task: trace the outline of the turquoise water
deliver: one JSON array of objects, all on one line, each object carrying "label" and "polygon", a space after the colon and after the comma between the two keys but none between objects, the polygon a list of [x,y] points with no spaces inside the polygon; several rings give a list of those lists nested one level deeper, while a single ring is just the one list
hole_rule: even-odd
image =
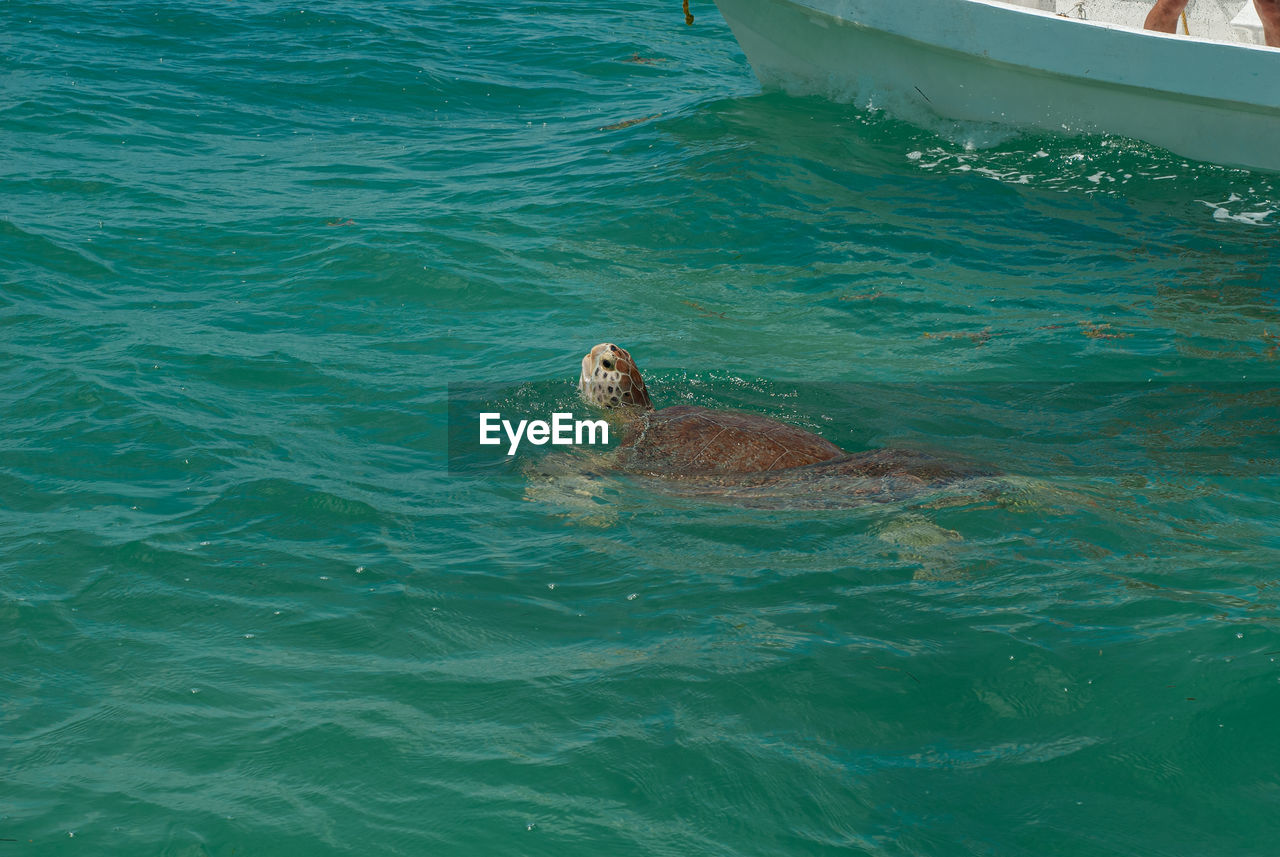
[{"label": "turquoise water", "polygon": [[[183,3],[7,0],[0,5],[0,833],[0,855],[366,855],[1273,855],[1280,830],[1280,543],[1274,427],[1280,334],[1277,177],[1189,162],[1136,142],[914,127],[875,111],[760,91],[727,28],[708,3],[686,29],[677,4]],[[581,354],[604,339],[630,347],[658,400],[745,407],[807,425],[847,448],[910,444],[985,462],[1028,481],[1002,501],[892,502],[857,508],[750,508],[611,474],[543,480],[523,460],[449,463],[449,385],[482,385],[492,405],[546,412],[569,406]],[[1165,408],[1149,397],[1176,383],[1209,384],[1204,403]],[[1163,452],[1216,449],[1225,460]]]}]

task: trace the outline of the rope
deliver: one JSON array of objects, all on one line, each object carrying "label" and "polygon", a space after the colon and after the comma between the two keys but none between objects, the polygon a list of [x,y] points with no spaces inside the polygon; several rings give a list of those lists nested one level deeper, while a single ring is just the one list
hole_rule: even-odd
[{"label": "rope", "polygon": [[1184,34],[1190,36],[1188,21],[1185,8],[1181,14],[1181,21],[1183,26]]},{"label": "rope", "polygon": [[695,17],[690,13],[689,0],[683,0],[683,13],[684,11],[686,25],[690,26],[694,23]]}]

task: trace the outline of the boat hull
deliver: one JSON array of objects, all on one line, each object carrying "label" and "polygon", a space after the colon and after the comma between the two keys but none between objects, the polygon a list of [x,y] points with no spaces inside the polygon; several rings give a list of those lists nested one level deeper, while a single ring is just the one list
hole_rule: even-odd
[{"label": "boat hull", "polygon": [[978,0],[916,0],[908,6],[898,0],[716,0],[763,86],[800,94],[819,94],[838,100],[883,107],[913,122],[929,114],[947,119],[1028,127],[1056,132],[1117,134],[1147,141],[1189,158],[1280,172],[1280,52],[1269,48],[1180,38],[1085,21]]}]

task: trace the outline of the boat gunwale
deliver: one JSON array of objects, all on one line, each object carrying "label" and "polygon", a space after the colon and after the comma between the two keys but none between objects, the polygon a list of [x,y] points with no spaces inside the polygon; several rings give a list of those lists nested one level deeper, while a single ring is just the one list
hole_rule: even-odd
[{"label": "boat gunwale", "polygon": [[[1183,43],[1200,43],[1269,52],[1280,51],[1280,48],[1252,42],[1218,39],[1187,34],[1169,33],[1141,28],[1119,23],[1095,19],[1073,17],[1061,13],[1038,9],[1022,5],[1011,0],[958,0],[956,1],[996,8],[1002,11],[1018,12],[1111,30]],[[1245,0],[1246,4],[1253,0]]]},{"label": "boat gunwale", "polygon": [[[1062,63],[1033,63],[1016,56],[1023,45],[1006,48],[992,42],[982,47],[965,45],[961,36],[950,40],[919,35],[933,24],[904,27],[881,26],[882,19],[864,20],[846,13],[874,7],[879,0],[751,0],[757,2],[777,4],[820,15],[840,26],[853,26],[970,58],[1094,85],[1106,85],[1150,92],[1181,100],[1240,106],[1251,112],[1280,113],[1280,86],[1270,86],[1270,79],[1280,79],[1280,48],[1154,32],[1108,22],[1075,18],[994,0],[919,0],[936,8],[965,5],[1004,20],[1004,13],[1027,13],[1043,27],[1064,27],[1070,24],[1086,24],[1099,36],[1088,35],[1081,29],[1060,29],[1059,34],[1071,34],[1065,47],[1055,38],[1049,39],[1066,51],[1084,45],[1103,69],[1091,75],[1092,64],[1082,73]],[[1151,80],[1149,67],[1178,68],[1190,64],[1200,68],[1215,66],[1220,72],[1210,77],[1189,78],[1194,85],[1180,89],[1142,81],[1143,73]],[[1147,55],[1135,63],[1128,47],[1142,45]],[[1235,94],[1242,88],[1246,90],[1243,97]],[[1187,83],[1186,75],[1176,80]]]},{"label": "boat gunwale", "polygon": [[[1267,115],[1279,112],[1280,108],[1252,102],[1138,85],[1095,77],[1086,77],[990,57],[884,30],[834,15],[824,10],[815,9],[802,0],[763,0],[803,7],[806,11],[837,22],[839,26],[847,26],[876,33],[881,36],[910,43],[932,52],[959,57],[969,62],[976,61],[1010,70],[1028,76],[1076,81],[1091,87],[1128,92],[1141,92],[1152,93],[1164,99],[1203,106],[1216,106],[1243,112]],[[992,6],[1019,8],[996,0],[958,0],[958,2],[972,2]],[[1105,26],[1129,32],[1135,32],[1130,28],[1103,22]],[[1150,33],[1168,38],[1178,38],[1169,34]],[[1079,19],[1066,19],[1083,23],[1090,23]],[[1055,13],[1041,13],[1057,18]],[[1233,43],[1214,42],[1221,45]],[[929,97],[921,92],[927,102]],[[1025,9],[1032,12],[1041,10]]]}]

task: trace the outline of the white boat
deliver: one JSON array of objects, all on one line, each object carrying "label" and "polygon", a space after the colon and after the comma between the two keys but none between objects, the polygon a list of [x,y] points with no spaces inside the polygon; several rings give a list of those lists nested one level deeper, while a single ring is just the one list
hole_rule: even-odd
[{"label": "white boat", "polygon": [[1145,140],[1188,158],[1280,172],[1280,50],[1264,46],[1253,0],[1191,0],[1184,35],[1153,34],[1140,28],[1153,0],[728,0],[715,0],[763,86],[884,108],[911,121],[923,111],[949,120],[1002,124],[1071,133],[1106,133]]}]

